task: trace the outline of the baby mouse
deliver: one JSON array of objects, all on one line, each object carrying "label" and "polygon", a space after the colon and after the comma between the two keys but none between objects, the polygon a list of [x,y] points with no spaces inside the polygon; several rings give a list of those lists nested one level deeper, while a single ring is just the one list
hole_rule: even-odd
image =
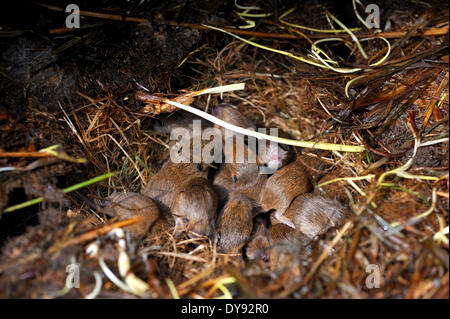
[{"label": "baby mouse", "polygon": [[[247,129],[256,129],[255,125],[238,110],[233,108],[228,104],[223,103],[216,106],[215,107],[212,112],[212,115],[224,121],[233,125]],[[219,128],[222,132],[222,136],[225,136],[226,129],[216,124],[215,123],[215,127]]]},{"label": "baby mouse", "polygon": [[236,192],[246,196],[257,203],[261,192],[264,187],[267,180],[267,175],[260,172],[260,168],[256,164],[253,169],[248,166],[234,166],[229,163],[225,163],[216,174],[213,181],[213,185],[218,193],[220,202],[226,202],[230,191]]},{"label": "baby mouse", "polygon": [[158,207],[152,199],[142,194],[134,193],[121,193],[115,192],[105,199],[107,205],[104,210],[107,214],[114,216],[118,216],[122,218],[129,218],[141,216],[143,219],[136,223],[125,227],[124,228],[129,231],[132,236],[136,237],[140,237],[145,235],[149,232],[151,228],[156,222],[160,216],[160,212]]},{"label": "baby mouse", "polygon": [[170,137],[173,138],[169,143],[170,157],[171,162],[184,163],[204,163],[205,165],[209,165],[214,162],[221,162],[222,158],[222,145],[223,143],[221,137],[214,134],[205,134],[205,136],[192,137],[189,133],[178,132],[180,134]]},{"label": "baby mouse", "polygon": [[[292,152],[289,152],[280,147],[277,143],[266,141],[264,149],[256,151],[256,149],[251,149],[251,151],[257,154],[259,163],[267,165],[268,169],[274,170],[278,169],[288,163],[292,158]],[[226,104],[218,104],[213,111],[213,115],[222,120],[239,127],[256,130],[256,126],[239,111]],[[221,129],[224,137],[227,130],[216,125],[214,126]],[[258,141],[257,145],[258,147],[264,142]]]},{"label": "baby mouse", "polygon": [[269,229],[269,242],[271,247],[278,244],[283,244],[296,243],[302,246],[308,245],[311,241],[307,236],[297,230],[290,227],[283,223],[277,223],[271,225]]},{"label": "baby mouse", "polygon": [[297,157],[294,161],[278,170],[268,179],[262,192],[260,197],[259,202],[263,211],[275,210],[274,217],[278,222],[282,222],[291,227],[295,228],[293,221],[292,221],[284,215],[289,206],[298,195],[311,191],[312,187],[309,177],[303,168]]},{"label": "baby mouse", "polygon": [[255,165],[255,169],[249,169],[249,167],[237,166],[234,170],[235,174],[232,179],[231,191],[238,193],[247,197],[253,201],[256,205],[267,182],[267,175],[260,172],[261,167]]},{"label": "baby mouse", "polygon": [[175,189],[191,178],[200,177],[207,178],[209,168],[206,164],[188,163],[173,163],[172,161],[168,160],[163,166],[160,171],[151,177],[148,183],[142,192],[145,195],[153,199],[158,205],[161,211],[165,213],[170,213],[170,208],[173,202],[175,194]]},{"label": "baby mouse", "polygon": [[[235,170],[239,168],[242,173],[245,170],[256,171],[261,163],[257,155],[256,150],[251,148],[246,145],[244,136],[242,134],[236,133],[215,124],[215,127],[221,130],[224,144],[223,149],[226,163],[230,164],[231,173],[232,173],[233,178],[236,174]],[[248,119],[238,110],[233,109],[232,107],[226,104],[218,104],[213,111],[213,115],[220,119],[236,126],[248,129],[249,128],[254,130],[256,128],[252,122]]]},{"label": "baby mouse", "polygon": [[[341,226],[345,218],[349,216],[348,212],[343,205],[338,202],[327,197],[312,193],[298,195],[286,211],[284,215],[295,224],[295,231],[303,234],[311,240],[320,235],[326,233],[329,229]],[[274,222],[278,221],[272,220]]]},{"label": "baby mouse", "polygon": [[253,218],[255,214],[255,205],[248,197],[235,193],[230,193],[230,198],[219,214],[216,225],[217,231],[217,243],[219,251],[224,253],[235,252],[239,252],[243,246],[247,243],[251,236],[253,225]]},{"label": "baby mouse", "polygon": [[[162,113],[158,118],[160,124],[155,120],[154,126],[154,130],[161,133],[167,134],[171,134],[173,130],[179,128],[183,128],[189,130],[191,136],[201,134],[203,130],[207,128],[212,126],[211,122],[189,112],[182,110],[178,110],[171,113]],[[194,132],[193,128],[194,120],[200,121],[201,128],[198,132]]]},{"label": "baby mouse", "polygon": [[190,179],[177,188],[175,197],[171,206],[172,215],[174,216],[176,224],[175,238],[180,238],[183,229],[187,230],[189,237],[192,238],[198,235],[211,237],[214,231],[214,227],[218,203],[216,192],[211,184],[207,179],[200,177]]},{"label": "baby mouse", "polygon": [[249,260],[259,260],[268,261],[268,250],[270,245],[269,240],[269,232],[266,221],[261,216],[257,216],[254,220],[254,224],[252,233],[251,238],[246,247],[246,255]]},{"label": "baby mouse", "polygon": [[259,172],[259,166],[262,164],[254,151],[247,147],[242,139],[236,140],[229,138],[225,143],[223,149],[225,160],[225,165],[227,164],[231,167],[229,168],[233,179],[239,179]]},{"label": "baby mouse", "polygon": [[301,264],[312,251],[308,245],[310,241],[306,236],[294,229],[282,223],[281,223],[271,225],[269,232],[269,241],[270,245],[268,251],[270,269],[278,271],[288,271],[289,277],[293,278],[297,278],[301,277]]}]

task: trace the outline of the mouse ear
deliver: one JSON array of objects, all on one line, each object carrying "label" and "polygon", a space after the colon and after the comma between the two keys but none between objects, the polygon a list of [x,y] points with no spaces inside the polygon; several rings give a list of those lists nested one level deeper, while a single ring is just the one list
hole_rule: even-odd
[{"label": "mouse ear", "polygon": [[274,218],[279,221],[279,222],[284,224],[294,229],[296,229],[295,224],[288,218],[278,211],[276,211],[274,215]]}]

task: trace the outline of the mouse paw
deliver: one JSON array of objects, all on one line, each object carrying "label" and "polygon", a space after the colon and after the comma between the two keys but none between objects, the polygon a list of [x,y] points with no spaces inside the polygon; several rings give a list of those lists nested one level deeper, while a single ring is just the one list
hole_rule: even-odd
[{"label": "mouse paw", "polygon": [[276,212],[274,216],[279,222],[285,224],[290,227],[294,229],[296,229],[295,224],[288,218],[284,216],[283,215],[283,214]]}]

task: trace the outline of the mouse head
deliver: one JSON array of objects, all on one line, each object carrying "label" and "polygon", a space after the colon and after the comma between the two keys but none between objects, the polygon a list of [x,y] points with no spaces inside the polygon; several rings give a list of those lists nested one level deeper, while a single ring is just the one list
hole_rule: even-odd
[{"label": "mouse head", "polygon": [[[213,109],[212,114],[216,117],[226,122],[246,129],[249,128],[255,128],[254,124],[237,109],[233,108],[230,104],[223,103],[218,105]],[[223,128],[220,129],[224,130]]]},{"label": "mouse head", "polygon": [[125,218],[142,217],[142,219],[136,223],[125,227],[133,236],[145,236],[160,216],[160,212],[158,207],[154,201],[151,198],[139,193],[120,193],[116,192],[107,197],[103,204],[108,205],[104,208],[104,212],[109,215]]},{"label": "mouse head", "polygon": [[269,169],[277,170],[278,169],[282,166],[287,156],[287,152],[276,143],[269,143],[269,145],[266,150],[265,163]]}]

